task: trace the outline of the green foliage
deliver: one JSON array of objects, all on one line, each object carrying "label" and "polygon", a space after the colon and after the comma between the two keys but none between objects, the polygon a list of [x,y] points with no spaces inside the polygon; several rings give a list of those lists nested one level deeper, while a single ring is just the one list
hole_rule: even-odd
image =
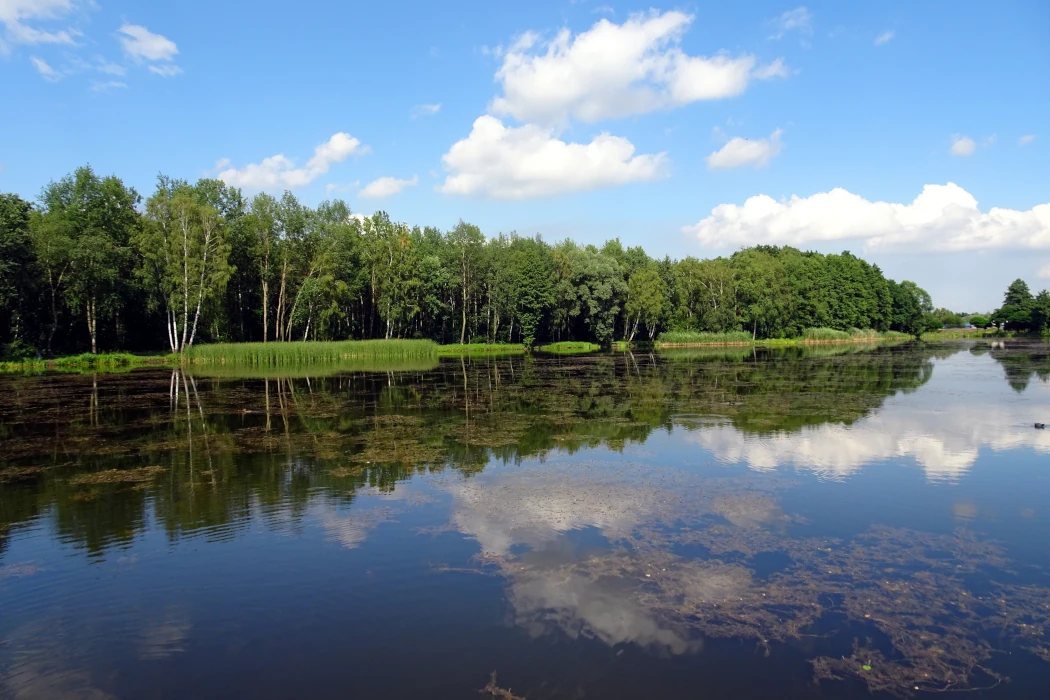
[{"label": "green foliage", "polygon": [[520,344],[496,344],[474,343],[472,344],[456,344],[442,345],[438,347],[438,353],[443,356],[474,355],[515,355],[524,354],[526,350],[525,346]]},{"label": "green foliage", "polygon": [[1002,307],[993,313],[990,320],[1001,330],[1023,333],[1045,334],[1050,326],[1050,292],[1043,290],[1037,295],[1033,296],[1028,285],[1022,279],[1016,279],[1006,290]]},{"label": "green foliage", "polygon": [[852,339],[852,335],[848,332],[827,328],[806,328],[802,335],[803,340],[816,341],[848,341]]},{"label": "green foliage", "polygon": [[969,323],[974,327],[981,329],[987,328],[990,325],[991,321],[988,317],[981,315],[974,315],[969,318]]},{"label": "green foliage", "polygon": [[537,349],[542,352],[557,354],[589,353],[601,350],[601,346],[593,343],[562,341],[541,346]]},{"label": "green foliage", "polygon": [[431,340],[367,340],[334,342],[312,341],[276,343],[248,343],[197,345],[187,348],[185,355],[186,361],[192,365],[201,364],[226,364],[281,368],[307,364],[336,363],[348,360],[367,359],[415,358],[437,356],[438,345]]},{"label": "green foliage", "polygon": [[730,344],[751,343],[753,339],[750,333],[742,331],[716,332],[692,331],[668,331],[660,334],[657,339],[657,343],[672,345],[701,344]]},{"label": "green foliage", "polygon": [[[653,341],[662,333],[746,334],[750,340],[792,339],[815,327],[848,333],[857,328],[920,334],[933,310],[929,295],[913,283],[887,280],[880,269],[846,252],[832,255],[774,246],[758,246],[714,259],[652,260],[640,246],[625,248],[617,238],[599,247],[507,234],[487,235],[464,220],[448,231],[399,223],[383,211],[363,218],[338,199],[307,207],[292,194],[244,196],[238,189],[207,178],[192,184],[160,175],[155,191],[142,208],[138,195],[114,176],[101,178],[86,166],[46,188],[36,209],[10,194],[0,202],[0,343],[70,354],[92,348],[181,351],[200,343],[430,339],[439,343],[534,346],[563,341],[609,344],[615,339]],[[1029,325],[1042,323],[1031,307],[1026,318]]]}]

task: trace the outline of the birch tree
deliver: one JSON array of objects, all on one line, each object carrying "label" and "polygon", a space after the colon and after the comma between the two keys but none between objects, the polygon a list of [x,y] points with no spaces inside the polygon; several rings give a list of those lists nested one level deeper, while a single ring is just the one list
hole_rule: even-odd
[{"label": "birch tree", "polygon": [[147,226],[136,242],[141,256],[154,281],[154,292],[164,309],[169,347],[173,353],[181,353],[195,342],[204,302],[223,291],[231,272],[228,262],[229,248],[225,240],[223,221],[214,207],[200,201],[194,189],[186,183],[160,176],[156,193],[147,201]]}]

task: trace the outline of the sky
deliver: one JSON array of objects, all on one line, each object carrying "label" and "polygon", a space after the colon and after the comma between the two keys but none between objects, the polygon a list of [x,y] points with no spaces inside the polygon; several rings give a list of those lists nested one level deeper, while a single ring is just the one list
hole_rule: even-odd
[{"label": "sky", "polygon": [[395,220],[450,229],[460,218],[478,224],[487,235],[510,232],[599,244],[612,236],[659,257],[714,257],[760,242],[828,252],[850,251],[878,264],[892,279],[912,279],[930,292],[936,305],[969,312],[996,308],[1009,281],[1021,276],[1035,289],[1050,287],[1050,2],[772,2],[647,5],[591,0],[432,3],[416,2],[347,3],[330,0],[146,3],[127,0],[0,0],[0,190],[35,200],[44,184],[86,163],[149,196],[159,173],[190,180],[214,176],[251,193],[290,190],[308,204],[341,197],[359,214],[387,210]]}]

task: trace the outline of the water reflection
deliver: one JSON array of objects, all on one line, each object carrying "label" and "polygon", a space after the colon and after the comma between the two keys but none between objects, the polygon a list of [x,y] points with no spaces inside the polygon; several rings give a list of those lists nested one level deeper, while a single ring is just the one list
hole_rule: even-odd
[{"label": "water reflection", "polygon": [[[116,629],[92,622],[75,601],[64,618],[31,615],[29,581],[52,569],[65,577],[82,560],[101,566],[125,555],[146,573],[158,562],[137,556],[190,546],[205,574],[220,565],[203,554],[274,532],[292,542],[320,542],[345,556],[377,557],[367,546],[389,531],[406,538],[388,555],[427,562],[423,571],[489,574],[502,583],[509,617],[531,640],[583,640],[675,658],[699,652],[711,638],[747,638],[766,654],[781,644],[803,647],[817,679],[854,679],[874,691],[947,690],[997,684],[1004,676],[992,653],[1005,648],[1050,661],[1050,574],[1012,551],[1028,531],[1002,543],[980,531],[986,507],[972,489],[953,496],[949,526],[929,532],[906,522],[887,495],[871,496],[881,518],[846,530],[819,509],[802,512],[792,494],[834,503],[825,489],[847,485],[862,472],[876,480],[887,467],[919,468],[929,485],[955,489],[988,453],[1019,457],[1050,454],[1050,434],[1031,425],[1050,416],[1050,356],[1043,342],[805,351],[728,351],[579,357],[455,359],[433,367],[385,367],[328,376],[237,377],[151,370],[118,375],[0,378],[0,607],[19,612],[0,624],[0,680],[5,696],[112,692],[116,682],[100,680],[88,652],[67,652],[113,634],[129,648],[106,653],[155,664],[174,664],[215,632],[186,602],[185,589],[161,586],[157,599],[125,613]],[[433,563],[427,549],[440,532],[470,544],[471,562]],[[279,549],[270,555],[281,568],[336,561],[328,548],[298,554]],[[278,608],[315,581],[308,577],[288,591],[256,594]],[[1024,502],[1019,519],[1039,525],[1042,514]],[[57,585],[37,594],[41,606],[56,604]],[[400,595],[422,595],[424,573]]]}]

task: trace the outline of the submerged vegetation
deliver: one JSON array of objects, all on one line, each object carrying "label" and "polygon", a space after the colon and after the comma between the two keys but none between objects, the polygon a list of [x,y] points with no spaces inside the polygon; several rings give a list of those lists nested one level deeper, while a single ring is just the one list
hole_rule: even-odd
[{"label": "submerged vegetation", "polygon": [[[1050,377],[1050,345],[1032,342],[1019,350],[1007,344],[888,347],[845,343],[781,348],[730,346],[567,358],[466,356],[442,361],[430,370],[385,371],[331,377],[280,371],[247,381],[210,375],[240,367],[210,364],[101,377],[2,377],[5,398],[0,407],[0,556],[27,524],[49,519],[55,535],[96,561],[160,530],[172,545],[196,536],[202,548],[221,530],[224,537],[251,537],[268,528],[310,533],[307,519],[330,514],[351,547],[413,507],[424,487],[436,490],[429,503],[452,503],[433,529],[478,541],[478,556],[465,570],[498,577],[506,586],[507,618],[537,635],[566,635],[684,655],[705,639],[744,639],[760,658],[783,644],[802,650],[817,681],[851,680],[893,694],[980,688],[1007,681],[1000,650],[1050,661],[1050,593],[1045,578],[1020,578],[1027,568],[972,527],[932,532],[872,523],[828,532],[783,490],[799,486],[787,473],[746,475],[721,467],[706,477],[696,461],[639,463],[658,439],[626,458],[587,462],[585,448],[600,446],[616,452],[678,427],[690,437],[729,429],[769,444],[791,432],[819,439],[809,428],[829,423],[850,425],[882,407],[888,397],[918,389],[931,378],[936,357],[989,354],[1015,388]],[[568,529],[590,528],[585,557],[560,546]],[[361,508],[363,496],[396,492],[381,508]],[[516,677],[512,687],[523,697],[539,696]]]}]

